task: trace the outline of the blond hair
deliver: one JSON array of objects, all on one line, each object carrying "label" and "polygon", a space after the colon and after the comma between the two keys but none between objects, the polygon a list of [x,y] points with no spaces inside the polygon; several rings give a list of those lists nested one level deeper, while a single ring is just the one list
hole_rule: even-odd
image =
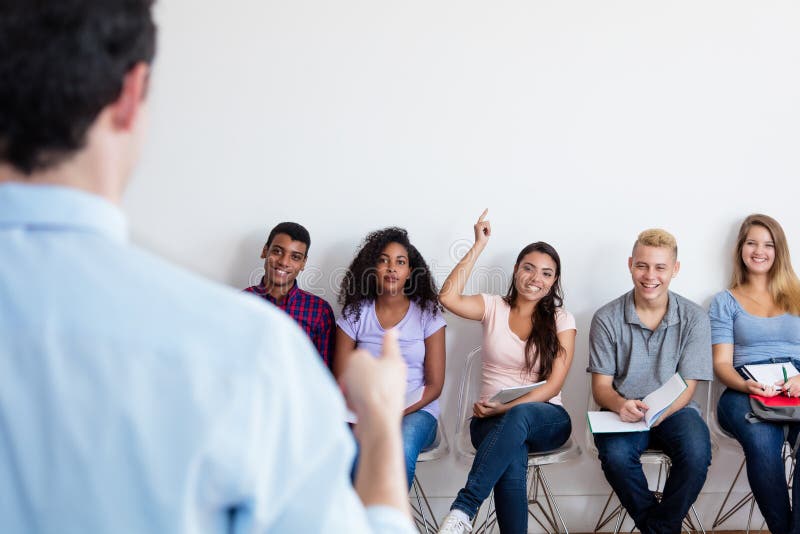
[{"label": "blond hair", "polygon": [[800,281],[794,271],[792,265],[786,237],[781,226],[774,218],[761,214],[751,214],[741,224],[734,253],[734,267],[731,280],[730,289],[734,289],[748,282],[748,272],[742,257],[742,249],[751,228],[755,225],[765,228],[770,234],[774,245],[775,257],[774,262],[768,274],[769,278],[768,289],[775,303],[782,309],[794,315],[800,315]]},{"label": "blond hair", "polygon": [[639,234],[633,246],[632,255],[634,254],[637,246],[646,246],[662,248],[669,248],[672,252],[674,258],[677,258],[678,249],[677,248],[677,240],[673,235],[665,230],[658,228],[653,228],[651,229],[646,229]]}]

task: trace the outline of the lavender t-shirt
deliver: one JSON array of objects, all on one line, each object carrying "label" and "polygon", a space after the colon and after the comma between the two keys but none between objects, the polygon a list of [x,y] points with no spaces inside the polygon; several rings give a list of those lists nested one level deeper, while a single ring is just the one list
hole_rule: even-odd
[{"label": "lavender t-shirt", "polygon": [[[411,301],[407,313],[395,327],[398,331],[401,354],[407,365],[407,393],[421,388],[424,384],[425,339],[447,325],[438,310],[432,314],[423,310],[415,303]],[[355,321],[353,315],[345,310],[343,316],[337,320],[337,324],[356,344],[357,348],[366,350],[374,356],[380,355],[385,330],[380,324],[375,311],[375,301],[362,303],[359,321]],[[421,408],[437,418],[440,413],[438,399]]]}]

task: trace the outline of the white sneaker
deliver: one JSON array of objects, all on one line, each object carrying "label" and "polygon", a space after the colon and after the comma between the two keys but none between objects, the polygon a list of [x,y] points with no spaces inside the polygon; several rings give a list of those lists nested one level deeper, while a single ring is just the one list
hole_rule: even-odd
[{"label": "white sneaker", "polygon": [[463,517],[458,517],[464,514],[456,514],[452,510],[445,518],[437,534],[462,534],[472,532],[472,525],[468,520],[464,521]]}]

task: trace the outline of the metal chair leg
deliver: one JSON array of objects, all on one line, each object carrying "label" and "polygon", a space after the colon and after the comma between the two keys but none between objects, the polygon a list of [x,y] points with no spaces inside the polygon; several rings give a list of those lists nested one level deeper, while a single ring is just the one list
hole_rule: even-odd
[{"label": "metal chair leg", "polygon": [[[689,513],[684,520],[684,523],[687,527],[690,532],[701,532],[702,534],[706,534],[694,505],[691,505]],[[694,521],[692,520],[692,516],[694,517]],[[697,526],[693,523],[696,522]]]},{"label": "metal chair leg", "polygon": [[627,513],[620,503],[619,511],[617,513],[617,519],[615,523],[614,534],[619,534],[621,528]]},{"label": "metal chair leg", "polygon": [[[613,534],[619,534],[622,528],[624,521],[627,516],[627,512],[621,504],[618,505],[605,515],[609,507],[614,494],[613,490],[609,496],[597,522],[595,526],[594,532],[597,532],[612,519],[616,518]],[[691,505],[690,509],[687,513],[686,517],[682,519],[682,525],[690,532],[700,532],[706,534],[694,505]],[[661,489],[661,485],[669,475],[671,465],[667,457],[664,462],[658,462],[658,471],[655,489],[652,491],[656,498],[660,501],[663,495]],[[631,528],[631,532],[635,529],[635,525]]]},{"label": "metal chair leg", "polygon": [[[618,505],[608,512],[608,515],[605,514],[608,509],[614,496],[613,490],[609,495],[607,499],[603,509],[593,530],[594,533],[598,532],[615,517],[619,518],[619,514],[622,507]],[[615,532],[617,531],[615,528]]]},{"label": "metal chair leg", "polygon": [[494,493],[492,492],[487,500],[488,500],[485,510],[485,516],[483,522],[479,523],[478,522],[480,514],[478,513],[473,520],[473,530],[474,534],[487,534],[493,531],[494,526],[496,522],[496,515],[494,503]]},{"label": "metal chair leg", "polygon": [[[539,466],[534,466],[531,471],[531,480],[529,484],[528,513],[546,532],[561,533],[568,534],[569,531],[561,514],[549,483],[541,467]],[[533,504],[538,508],[548,525],[544,524],[531,508]],[[541,502],[539,495],[539,489],[540,485],[544,496],[544,503]]]},{"label": "metal chair leg", "polygon": [[418,529],[423,530],[427,534],[438,532],[439,526],[434,513],[422,486],[415,475],[412,485],[412,489],[417,503],[410,502],[413,520]]},{"label": "metal chair leg", "polygon": [[[751,491],[733,505],[727,511],[723,512],[733,490],[745,466],[744,457],[720,507],[711,527],[712,532],[745,505],[751,503],[750,512],[750,517],[752,517],[752,513],[754,502],[754,498]],[[750,518],[747,525],[747,531],[749,534],[750,526]]]}]

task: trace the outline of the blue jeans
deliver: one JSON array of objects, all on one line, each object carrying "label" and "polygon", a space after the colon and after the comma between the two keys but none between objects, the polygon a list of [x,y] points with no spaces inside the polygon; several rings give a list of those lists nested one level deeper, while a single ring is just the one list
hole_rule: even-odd
[{"label": "blue jeans", "polygon": [[[431,446],[436,438],[437,421],[435,417],[426,411],[420,410],[403,416],[401,429],[408,486],[410,491],[414,478],[417,459],[421,451]],[[360,453],[358,443],[351,473],[351,479],[354,483]]]},{"label": "blue jeans", "polygon": [[[790,508],[787,485],[782,457],[782,448],[785,440],[783,425],[774,423],[762,422],[751,423],[744,418],[751,411],[748,394],[727,389],[720,398],[717,408],[718,419],[721,427],[734,436],[743,448],[750,487],[770,532],[780,534],[800,531],[800,474],[795,470],[792,494],[792,507]],[[789,428],[789,443],[794,445],[800,430],[800,423],[790,423]]]},{"label": "blue jeans", "polygon": [[403,417],[402,422],[402,436],[407,479],[409,491],[414,480],[416,464],[419,453],[432,445],[436,437],[437,421],[435,417],[426,411],[419,410]]},{"label": "blue jeans", "polygon": [[[595,434],[594,438],[605,477],[642,534],[659,533],[680,533],[682,521],[704,485],[711,459],[710,438],[707,426],[695,409],[686,406],[646,432]],[[662,501],[658,502],[650,489],[640,462],[640,456],[648,448],[661,450],[672,460],[672,466],[664,487]]]},{"label": "blue jeans", "polygon": [[517,405],[502,415],[486,418],[472,418],[470,425],[471,440],[477,451],[465,487],[460,490],[451,508],[461,510],[471,518],[475,516],[482,503],[494,488],[496,513],[500,531],[504,533],[527,533],[527,469],[528,453],[552,450],[566,442],[571,432],[571,422],[568,414],[562,407],[548,403],[537,402]]}]

